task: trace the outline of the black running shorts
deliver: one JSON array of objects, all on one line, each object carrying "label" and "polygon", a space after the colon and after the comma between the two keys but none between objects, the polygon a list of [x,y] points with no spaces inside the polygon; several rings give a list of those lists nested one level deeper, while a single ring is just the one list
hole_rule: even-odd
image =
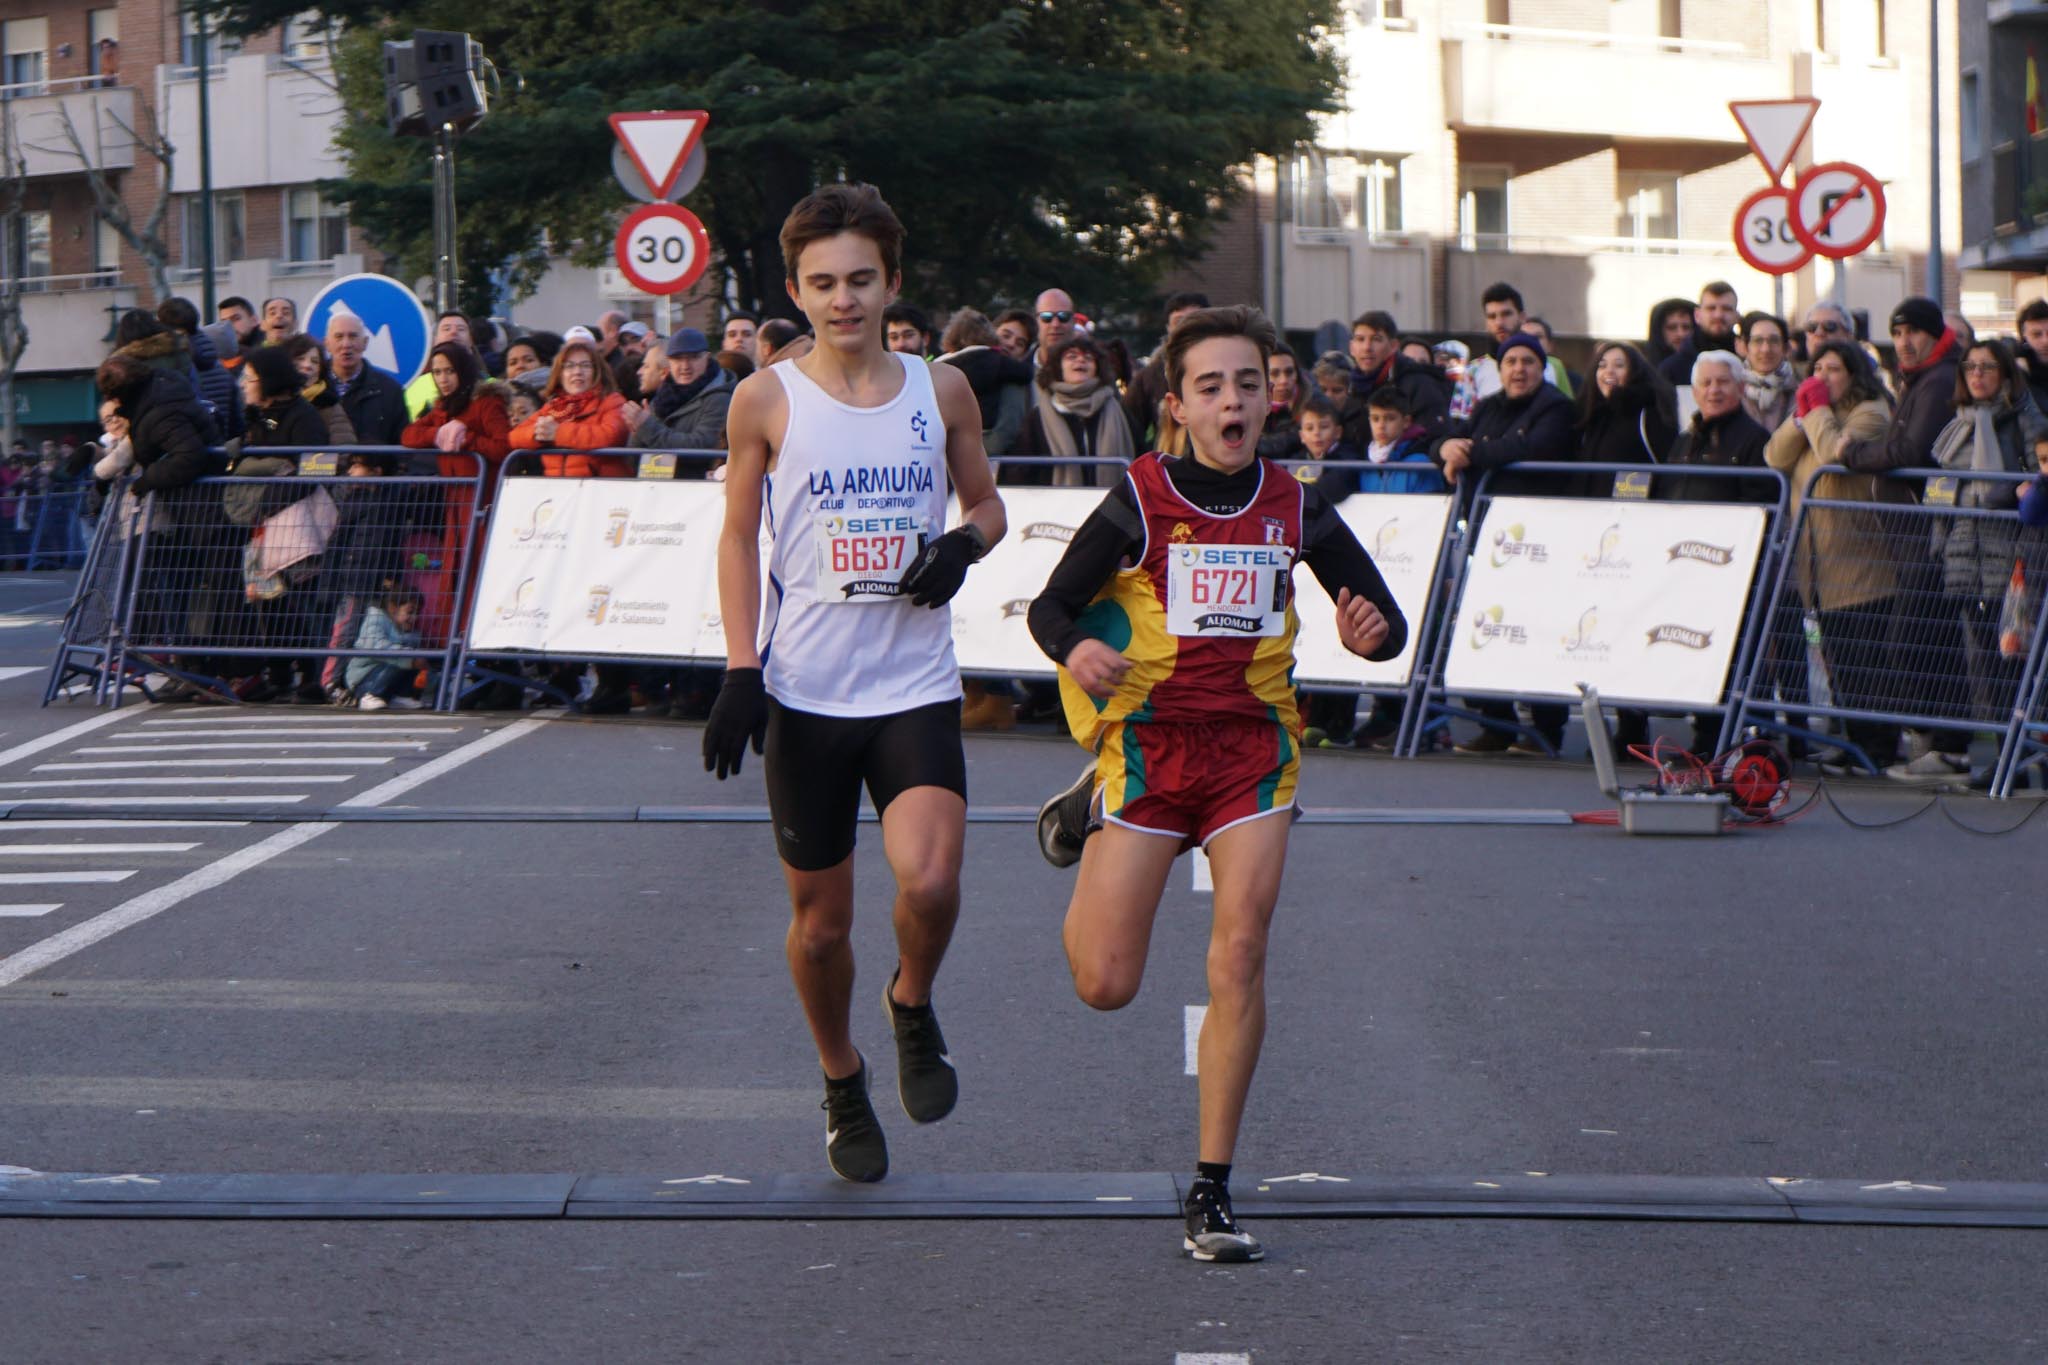
[{"label": "black running shorts", "polygon": [[966,776],[961,734],[961,703],[956,699],[877,717],[831,717],[787,708],[770,697],[764,763],[768,800],[779,852],[783,862],[800,871],[820,871],[837,865],[854,852],[861,789],[864,784],[878,815],[902,792],[921,786],[937,786],[966,797]]}]

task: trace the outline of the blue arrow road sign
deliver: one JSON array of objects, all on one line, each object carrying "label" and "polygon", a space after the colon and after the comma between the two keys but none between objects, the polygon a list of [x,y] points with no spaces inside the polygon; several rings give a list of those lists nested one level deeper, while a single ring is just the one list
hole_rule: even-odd
[{"label": "blue arrow road sign", "polygon": [[317,294],[305,311],[305,331],[314,337],[324,339],[330,321],[337,312],[353,313],[362,320],[370,339],[365,358],[371,364],[397,377],[402,384],[412,381],[425,367],[433,331],[433,319],[413,291],[395,279],[375,273],[360,273],[336,279]]}]

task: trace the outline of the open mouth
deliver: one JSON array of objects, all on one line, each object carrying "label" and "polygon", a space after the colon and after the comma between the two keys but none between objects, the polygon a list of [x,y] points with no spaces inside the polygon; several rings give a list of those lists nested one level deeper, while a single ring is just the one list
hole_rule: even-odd
[{"label": "open mouth", "polygon": [[1232,446],[1242,445],[1246,432],[1246,424],[1241,421],[1229,421],[1222,426],[1220,433],[1225,443]]}]

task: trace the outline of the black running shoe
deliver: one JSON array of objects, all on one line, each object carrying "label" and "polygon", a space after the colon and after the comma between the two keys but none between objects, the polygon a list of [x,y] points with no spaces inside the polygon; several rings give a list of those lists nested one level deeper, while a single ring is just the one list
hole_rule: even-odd
[{"label": "black running shoe", "polygon": [[826,1138],[828,1159],[835,1173],[845,1180],[866,1184],[885,1178],[889,1164],[885,1139],[869,1100],[870,1073],[863,1056],[860,1073],[843,1084],[827,1083],[826,1098],[820,1105],[828,1114]]},{"label": "black running shoe", "polygon": [[1185,1203],[1185,1225],[1184,1248],[1195,1260],[1207,1262],[1244,1263],[1262,1260],[1265,1252],[1257,1239],[1239,1227],[1234,1218],[1227,1188],[1208,1180],[1197,1180],[1191,1187]]},{"label": "black running shoe", "polygon": [[900,1101],[907,1116],[919,1124],[935,1122],[947,1116],[957,1103],[958,1083],[936,1016],[929,1003],[922,1010],[898,1005],[892,998],[897,973],[892,973],[884,996],[885,1010],[897,1047]]},{"label": "black running shoe", "polygon": [[1043,856],[1056,868],[1070,867],[1080,860],[1085,839],[1099,823],[1092,819],[1096,768],[1091,763],[1072,786],[1048,800],[1041,808],[1037,822],[1038,839]]}]

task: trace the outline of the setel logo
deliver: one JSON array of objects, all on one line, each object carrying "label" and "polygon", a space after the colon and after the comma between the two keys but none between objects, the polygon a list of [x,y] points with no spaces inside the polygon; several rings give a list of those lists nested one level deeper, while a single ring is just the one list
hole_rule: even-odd
[{"label": "setel logo", "polygon": [[1527,634],[1524,626],[1507,622],[1503,608],[1497,604],[1478,611],[1472,618],[1471,647],[1476,650],[1485,648],[1496,641],[1519,647],[1527,644]]},{"label": "setel logo", "polygon": [[1546,563],[1548,559],[1548,547],[1544,544],[1528,541],[1525,535],[1525,528],[1518,523],[1496,532],[1492,539],[1491,563],[1495,568],[1502,567],[1519,558],[1532,563]]}]

